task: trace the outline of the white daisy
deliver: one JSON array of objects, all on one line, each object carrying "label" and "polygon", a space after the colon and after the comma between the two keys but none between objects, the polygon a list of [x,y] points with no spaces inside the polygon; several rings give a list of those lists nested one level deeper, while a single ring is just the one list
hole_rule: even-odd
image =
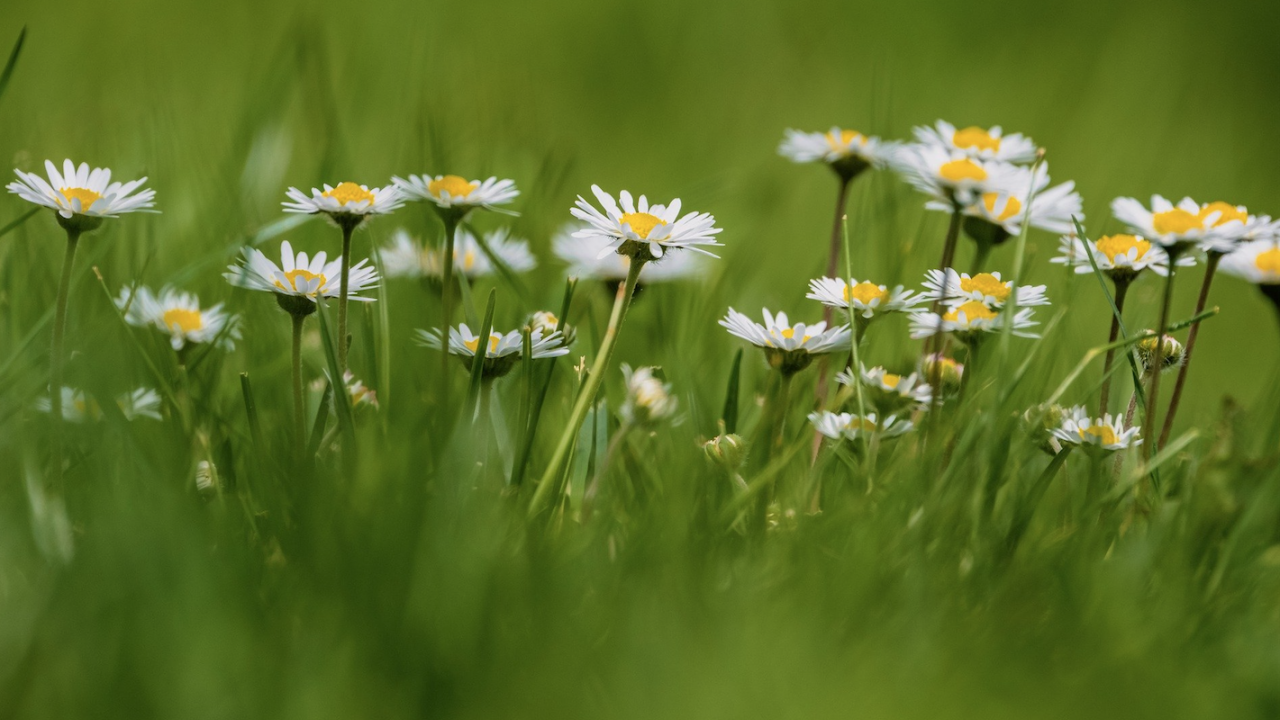
[{"label": "white daisy", "polygon": [[912,430],[914,426],[910,420],[889,415],[881,424],[874,412],[864,416],[848,413],[834,413],[827,411],[811,413],[808,418],[818,432],[832,440],[851,440],[878,435],[884,439],[900,436]]},{"label": "white daisy", "polygon": [[851,334],[848,324],[828,329],[825,322],[808,325],[800,323],[791,326],[785,313],[772,314],[767,309],[763,310],[764,326],[757,323],[730,307],[727,316],[718,322],[732,334],[764,349],[771,366],[779,368],[788,375],[806,367],[816,355],[849,350],[851,346]]},{"label": "white daisy", "polygon": [[634,370],[624,362],[621,367],[626,387],[626,399],[618,412],[626,423],[646,423],[664,420],[674,415],[678,406],[677,398],[672,394],[672,387],[654,375],[655,367],[642,367]]},{"label": "white daisy", "polygon": [[[161,420],[160,407],[161,399],[158,393],[151,388],[141,387],[116,397],[116,402],[121,412],[127,420],[132,421],[140,417]],[[63,419],[70,422],[82,422],[101,419],[103,412],[95,399],[89,396],[82,390],[64,386],[61,390],[61,404]],[[36,399],[35,409],[41,412],[51,412],[51,402],[47,396]]]},{"label": "white daisy", "polygon": [[1153,195],[1149,211],[1139,200],[1125,197],[1115,199],[1112,204],[1112,211],[1115,217],[1130,227],[1134,233],[1171,251],[1179,252],[1190,247],[1203,244],[1214,245],[1226,239],[1237,237],[1243,232],[1244,223],[1238,217],[1224,213],[1222,208],[1215,206],[1201,206],[1190,198],[1183,198],[1176,206],[1160,195]]},{"label": "white daisy", "polygon": [[945,121],[939,119],[934,126],[918,126],[912,131],[920,143],[941,148],[949,152],[958,152],[978,159],[1001,161],[1011,163],[1029,163],[1035,159],[1038,149],[1030,139],[1018,133],[1004,135],[1001,126],[994,126],[988,129],[972,126],[960,129]]},{"label": "white daisy", "polygon": [[[557,332],[557,328],[562,323],[555,313],[548,311],[536,311],[530,315],[525,326],[531,332],[540,330],[542,337],[547,337]],[[577,330],[566,322],[562,326],[563,330],[559,332],[563,335],[562,345],[567,346],[573,344]]]},{"label": "white daisy", "polygon": [[1217,211],[1218,216],[1214,224],[1214,232],[1201,243],[1201,249],[1211,253],[1224,254],[1232,252],[1238,244],[1258,240],[1273,240],[1280,236],[1280,220],[1273,221],[1270,216],[1256,216],[1250,214],[1245,206],[1237,206],[1221,201],[1215,201],[1201,206],[1200,214],[1204,216]]},{"label": "white daisy", "polygon": [[1222,259],[1220,266],[1223,272],[1242,278],[1252,283],[1262,286],[1271,286],[1280,285],[1280,241],[1272,240],[1257,240],[1239,244],[1233,251]]},{"label": "white daisy", "polygon": [[[950,211],[954,202],[962,207],[972,204],[987,193],[1014,193],[1022,183],[1026,169],[1002,162],[978,159],[958,151],[949,151],[939,145],[914,143],[903,146],[895,155],[894,166],[913,187],[924,193]],[[930,203],[926,207],[935,208],[940,206]]]},{"label": "white daisy", "polygon": [[[575,233],[589,226],[575,222],[567,225],[560,230],[553,239],[553,252],[569,266],[566,272],[567,276],[621,283],[626,277],[630,262],[628,257],[612,251],[609,243],[598,237],[576,237]],[[665,253],[661,263],[646,263],[640,272],[638,284],[642,285],[679,280],[694,277],[705,273],[707,264],[700,253],[680,251]]]},{"label": "white daisy", "polygon": [[[506,374],[523,355],[523,331],[518,329],[506,333],[491,331],[485,351],[485,373],[487,377],[500,377]],[[449,330],[449,354],[458,356],[468,368],[480,346],[481,338],[471,332],[467,324],[463,323]],[[534,328],[530,334],[531,358],[536,359],[558,357],[569,353],[562,335],[554,332],[548,335],[543,335],[541,328]],[[419,345],[438,350],[442,345],[439,329],[417,330],[415,335]]]},{"label": "white daisy", "polygon": [[[1050,181],[1046,163],[1042,163],[1034,171],[1024,168],[1018,168],[1014,189],[1007,192],[996,191],[984,193],[962,208],[962,213],[967,216],[965,227],[967,233],[979,240],[987,240],[998,243],[1021,233],[1023,223],[1029,221],[1032,227],[1056,233],[1069,233],[1074,227],[1073,218],[1083,221],[1082,200],[1071,180],[1051,188],[1047,187]],[[949,203],[936,201],[928,204],[927,209],[949,212],[953,209]],[[1030,218],[1027,212],[1030,199]]]},{"label": "white daisy", "polygon": [[464,214],[475,207],[501,211],[497,206],[508,204],[520,194],[513,180],[491,177],[485,180],[471,180],[455,175],[411,175],[406,179],[393,176],[393,182],[408,198],[428,201],[442,209],[452,209]]},{"label": "white daisy", "polygon": [[6,189],[27,201],[53,209],[64,219],[72,219],[75,214],[99,219],[137,211],[153,211],[155,191],[150,189],[138,191],[146,181],[146,177],[126,183],[111,182],[112,170],[105,168],[91,168],[86,162],[77,167],[71,160],[67,159],[60,174],[52,161],[45,160],[48,181],[37,174],[14,169],[19,181],[9,183]]},{"label": "white daisy", "polygon": [[860,281],[852,277],[847,282],[842,278],[825,278],[811,279],[806,298],[815,300],[833,308],[846,309],[852,307],[856,314],[866,319],[894,312],[908,312],[925,298],[899,285],[890,290],[886,285],[878,285],[869,281]]},{"label": "white daisy", "polygon": [[[993,308],[1000,308],[1007,302],[1013,291],[1013,282],[1003,281],[999,272],[973,274],[959,273],[949,267],[945,271],[927,270],[924,284],[926,291],[921,294],[922,299],[937,300],[944,297],[947,305],[958,306],[974,300]],[[1022,307],[1040,306],[1050,304],[1045,294],[1045,286],[1024,285],[1017,288],[1017,306]]]},{"label": "white daisy", "polygon": [[[441,250],[426,247],[412,237],[402,228],[393,233],[390,245],[380,250],[387,277],[423,277],[440,278],[442,274]],[[458,227],[455,238],[453,271],[472,279],[493,275],[497,270],[473,233]],[[484,243],[503,264],[514,272],[526,272],[538,266],[526,240],[511,237],[506,227],[484,234]]]},{"label": "white daisy", "polygon": [[1103,454],[1138,446],[1142,443],[1138,427],[1124,428],[1120,416],[1107,414],[1100,418],[1091,418],[1084,407],[1076,406],[1067,411],[1059,427],[1052,430],[1052,436],[1062,443],[1081,447],[1090,452]]},{"label": "white daisy", "polygon": [[[1089,274],[1093,272],[1089,257],[1090,251],[1100,271],[1115,280],[1128,281],[1147,268],[1160,275],[1168,274],[1168,257],[1163,249],[1138,236],[1126,234],[1102,236],[1096,241],[1083,241],[1073,235],[1065,235],[1060,240],[1059,255],[1049,259],[1051,263],[1062,264],[1072,268],[1078,274]],[[1189,253],[1179,257],[1177,264],[1182,267],[1196,265],[1195,257]]]},{"label": "white daisy", "polygon": [[920,372],[930,385],[936,384],[948,391],[957,390],[961,384],[965,370],[964,365],[949,357],[940,353],[930,353],[920,359]]},{"label": "white daisy", "polygon": [[352,371],[348,370],[343,375],[344,385],[353,407],[370,406],[376,409],[379,405],[377,399],[376,392],[364,385],[362,381],[355,377]]},{"label": "white daisy", "polygon": [[134,289],[123,287],[116,301],[117,308],[126,311],[125,320],[134,326],[155,328],[169,335],[174,350],[182,350],[187,343],[207,343],[217,341],[219,347],[229,350],[234,349],[234,341],[240,338],[237,316],[225,314],[221,303],[202,310],[197,296],[168,287],[162,288],[158,296],[144,285]]},{"label": "white daisy", "polygon": [[[881,411],[890,413],[912,407],[923,407],[930,404],[932,397],[932,388],[918,372],[905,375],[892,374],[882,367],[874,367],[868,370],[864,368],[860,375],[861,382],[868,391],[872,404]],[[841,384],[852,387],[857,381],[849,368],[837,374],[835,381]]]},{"label": "white daisy", "polygon": [[[312,311],[317,297],[333,298],[339,295],[341,272],[341,259],[326,262],[326,253],[322,251],[311,257],[305,252],[294,253],[290,242],[284,241],[281,246],[281,265],[277,265],[256,248],[248,247],[244,249],[241,264],[229,266],[224,278],[234,286],[274,293],[278,296],[304,298],[311,303]],[[376,298],[359,296],[358,292],[375,287],[378,277],[375,267],[367,265],[368,260],[362,260],[348,268],[349,300],[371,302]]]},{"label": "white daisy", "polygon": [[606,212],[601,212],[580,196],[571,212],[577,218],[587,223],[589,227],[574,233],[574,237],[599,239],[605,243],[601,255],[613,251],[630,256],[642,253],[645,260],[661,259],[666,249],[685,248],[716,257],[702,247],[722,245],[714,238],[722,229],[715,227],[715,217],[706,213],[689,212],[680,218],[681,201],[677,198],[668,206],[657,204],[650,206],[646,197],[641,195],[637,204],[628,191],[620,191],[618,201],[594,184],[591,189]]},{"label": "white daisy", "polygon": [[797,163],[823,162],[829,165],[844,177],[850,178],[869,167],[884,168],[892,159],[901,143],[868,136],[856,131],[834,127],[825,133],[807,132],[791,129],[786,130],[784,139],[778,150],[781,155]]},{"label": "white daisy", "polygon": [[332,218],[343,216],[360,220],[365,216],[387,214],[403,206],[404,199],[399,189],[394,186],[374,188],[350,182],[341,182],[336,186],[324,185],[322,189],[312,188],[310,197],[300,189],[291,186],[287,191],[288,201],[282,203],[286,212],[308,214],[322,213]]},{"label": "white daisy", "polygon": [[[915,339],[925,338],[940,333],[951,333],[967,345],[981,340],[986,333],[1001,332],[1009,320],[1007,315],[978,300],[970,300],[951,308],[941,315],[926,311],[915,314],[911,322],[910,336]],[[1016,336],[1034,338],[1039,336],[1026,330],[1038,324],[1031,319],[1033,311],[1029,308],[1020,308],[1012,320],[1011,332]]]}]

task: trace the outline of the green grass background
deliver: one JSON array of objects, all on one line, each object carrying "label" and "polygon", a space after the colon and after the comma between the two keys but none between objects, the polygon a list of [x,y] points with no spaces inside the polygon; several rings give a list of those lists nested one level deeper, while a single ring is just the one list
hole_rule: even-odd
[{"label": "green grass background", "polygon": [[[43,426],[26,408],[45,383],[47,329],[63,242],[48,212],[0,239],[0,715],[16,717],[872,717],[1271,717],[1280,712],[1275,488],[1274,385],[1280,346],[1271,310],[1251,287],[1224,277],[1212,294],[1223,314],[1206,323],[1178,427],[1204,431],[1173,474],[1175,492],[1144,527],[1113,543],[1065,510],[1037,521],[1034,545],[1005,571],[983,570],[988,526],[971,517],[973,478],[1034,476],[1044,462],[1024,447],[1001,469],[996,445],[959,459],[955,491],[926,490],[931,468],[896,455],[874,496],[851,478],[839,506],[757,546],[728,539],[703,518],[708,488],[725,482],[701,461],[693,439],[712,433],[736,341],[714,324],[729,304],[754,316],[762,305],[816,320],[821,308],[802,296],[823,265],[835,183],[822,168],[793,166],[774,152],[785,128],[851,127],[898,139],[935,118],[1025,132],[1046,148],[1054,180],[1076,180],[1092,232],[1118,230],[1107,209],[1115,195],[1218,198],[1279,214],[1274,45],[1280,6],[1253,2],[995,3],[899,2],[391,2],[376,4],[126,2],[114,5],[11,0],[0,13],[0,41],[30,29],[16,75],[0,106],[0,157],[27,171],[64,156],[151,178],[163,214],[114,220],[84,243],[72,296],[69,380],[108,393],[155,382],[89,268],[98,267],[113,294],[124,282],[177,283],[245,314],[245,339],[233,354],[215,354],[195,377],[212,438],[239,487],[210,500],[192,489],[192,441],[171,422],[77,427],[67,497],[77,551],[67,564],[39,551],[26,484]],[[637,443],[626,467],[637,497],[598,526],[545,538],[496,494],[464,490],[468,470],[439,463],[431,432],[438,359],[409,340],[438,313],[433,296],[414,283],[389,284],[391,377],[380,377],[372,316],[356,315],[353,367],[382,390],[384,410],[363,420],[359,470],[305,475],[280,466],[288,410],[288,323],[269,298],[231,290],[218,274],[248,238],[280,218],[284,188],[424,172],[513,177],[523,191],[513,225],[543,261],[522,292],[498,284],[497,324],[510,328],[531,310],[558,305],[563,271],[550,256],[548,239],[592,182],[715,213],[727,247],[706,283],[650,290],[637,301],[617,358],[662,366],[680,394],[685,422]],[[850,207],[855,275],[914,285],[939,255],[945,220],[890,174],[859,180]],[[1058,238],[1031,233],[1029,274],[1067,314],[1018,395],[1023,406],[1039,401],[1105,332],[1108,314],[1095,282],[1048,264]],[[867,337],[870,361],[906,367],[919,347],[891,320]],[[401,225],[433,238],[439,226],[421,206],[409,206],[357,236],[358,255]],[[275,451],[251,452],[236,375],[249,371]],[[583,330],[575,355],[588,353],[608,310],[604,291],[584,285],[574,309]],[[1147,279],[1130,294],[1130,326],[1154,324],[1159,285]],[[287,233],[297,248],[337,252],[337,232],[315,221]],[[752,352],[744,362],[745,403],[765,391],[765,366]],[[542,435],[554,436],[570,389],[562,366]],[[143,350],[167,373],[172,361],[162,340],[141,334]],[[1179,285],[1175,317],[1189,316],[1199,271]],[[0,223],[27,211],[15,196],[2,197]],[[312,336],[306,372],[318,377],[324,361]],[[511,411],[516,379],[498,387]],[[1005,247],[992,260],[1007,270],[1012,252]]]}]

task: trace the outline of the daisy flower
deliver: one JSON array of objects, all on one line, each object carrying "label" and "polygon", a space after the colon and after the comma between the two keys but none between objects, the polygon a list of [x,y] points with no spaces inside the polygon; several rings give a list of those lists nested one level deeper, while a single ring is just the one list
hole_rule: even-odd
[{"label": "daisy flower", "polygon": [[890,290],[887,286],[850,278],[847,282],[841,278],[823,278],[810,280],[807,298],[818,301],[827,306],[839,309],[853,309],[860,318],[867,319],[894,312],[908,312],[925,298],[899,285]]},{"label": "daisy flower", "polygon": [[[891,373],[882,367],[874,367],[868,370],[864,368],[860,374],[860,379],[864,388],[868,389],[868,397],[875,407],[885,413],[891,413],[914,407],[928,406],[932,398],[932,389],[920,374],[914,373],[905,376]],[[858,381],[849,368],[837,374],[835,379],[837,383],[851,387]]]},{"label": "daisy flower", "polygon": [[914,128],[913,133],[919,142],[926,145],[938,147],[952,153],[961,153],[977,159],[1001,161],[1011,163],[1029,163],[1035,159],[1038,149],[1031,139],[1017,133],[1005,135],[999,125],[986,129],[975,126],[958,129],[952,124],[939,119],[932,127],[922,126]]},{"label": "daisy flower", "polygon": [[947,392],[952,392],[959,389],[965,370],[964,365],[951,358],[939,353],[930,353],[922,358],[920,364],[920,372],[927,380],[929,385],[937,385]]},{"label": "daisy flower", "polygon": [[[523,331],[518,329],[506,333],[491,331],[484,352],[484,373],[487,378],[496,378],[505,375],[523,355]],[[480,347],[481,338],[473,333],[467,324],[463,323],[449,330],[448,353],[459,357],[465,366],[469,367]],[[530,334],[532,359],[559,357],[570,353],[561,334],[554,332],[548,335],[543,334],[541,328],[535,328]],[[415,334],[419,345],[438,350],[442,347],[440,331],[434,328],[429,330],[417,330]]]},{"label": "daisy flower", "polygon": [[925,206],[931,208],[944,207],[949,211],[955,206],[962,207],[972,204],[988,193],[1015,193],[1026,170],[1003,162],[979,159],[959,151],[949,151],[937,144],[907,144],[895,154],[894,165],[911,185],[942,205],[932,203]]},{"label": "daisy flower", "polygon": [[788,129],[778,151],[783,156],[797,163],[824,162],[844,178],[849,180],[869,167],[884,168],[893,158],[900,143],[882,140],[876,137],[871,137],[857,131],[833,127],[825,133],[803,131]]},{"label": "daisy flower", "polygon": [[[566,275],[573,277],[600,280],[611,283],[620,283],[626,278],[630,263],[629,257],[611,251],[609,243],[597,237],[577,237],[575,233],[591,226],[576,222],[565,225],[553,238],[553,251],[557,257],[568,265]],[[667,253],[660,263],[646,263],[640,270],[638,285],[682,280],[704,274],[708,266],[702,255],[689,252]]]},{"label": "daisy flower", "polygon": [[[911,322],[910,336],[914,339],[929,337],[939,333],[949,333],[954,335],[962,342],[971,347],[987,333],[1000,332],[1010,320],[1007,315],[979,300],[967,300],[962,304],[952,307],[941,315],[926,311],[915,314]],[[1020,308],[1012,320],[1011,330],[1014,335],[1021,337],[1035,338],[1039,336],[1026,330],[1038,324],[1031,319],[1033,312],[1030,308]]]},{"label": "daisy flower", "polygon": [[[129,422],[142,417],[158,420],[162,419],[160,412],[161,398],[154,389],[141,387],[116,397],[117,407]],[[60,390],[62,419],[71,422],[81,423],[89,420],[99,421],[104,413],[94,398],[90,397],[82,390],[64,386]],[[48,397],[41,397],[35,401],[35,408],[41,412],[50,412],[52,407]]]},{"label": "daisy flower", "polygon": [[642,367],[634,370],[624,362],[621,366],[626,388],[626,398],[619,412],[625,422],[644,424],[660,421],[671,417],[675,414],[678,404],[677,398],[671,393],[672,387],[654,375],[655,367]]},{"label": "daisy flower", "polygon": [[726,317],[718,322],[732,334],[765,350],[770,365],[789,375],[807,367],[815,356],[827,353],[850,350],[851,334],[848,324],[828,329],[825,322],[808,325],[800,323],[791,326],[785,313],[772,314],[767,309],[763,310],[764,325],[757,324],[745,315],[729,307]]},{"label": "daisy flower", "polygon": [[[1069,233],[1074,227],[1073,218],[1083,221],[1082,200],[1071,180],[1048,189],[1050,180],[1046,163],[1042,163],[1034,171],[1020,167],[1013,191],[1005,192],[996,191],[984,193],[962,208],[962,213],[966,215],[965,232],[976,240],[998,244],[1021,233],[1023,224],[1029,222],[1032,227],[1056,233]],[[948,204],[933,201],[927,208],[947,212],[953,208]]]},{"label": "daisy flower", "polygon": [[202,310],[197,296],[165,286],[157,295],[144,285],[135,289],[122,288],[115,305],[125,313],[125,322],[138,327],[152,327],[169,335],[172,348],[179,352],[189,343],[208,343],[216,341],[219,347],[228,350],[234,349],[234,341],[240,338],[237,316],[225,314],[221,303]]},{"label": "daisy flower", "polygon": [[111,182],[112,170],[105,168],[91,168],[86,162],[78,166],[67,158],[60,174],[52,161],[45,161],[47,180],[36,174],[14,169],[19,180],[9,184],[6,189],[25,200],[55,210],[63,224],[80,216],[81,229],[88,230],[97,226],[103,218],[116,217],[125,213],[142,211],[153,212],[155,191],[150,189],[139,190],[146,181],[146,177],[126,183]]},{"label": "daisy flower", "polygon": [[[554,313],[550,311],[536,311],[530,315],[525,326],[530,332],[540,331],[543,337],[547,337],[558,331],[557,327],[561,325],[560,318]],[[566,322],[561,331],[563,338],[562,345],[567,346],[573,344],[577,330]]]},{"label": "daisy flower", "polygon": [[[1101,271],[1113,280],[1123,282],[1131,280],[1144,270],[1149,269],[1160,275],[1166,275],[1168,271],[1168,256],[1162,248],[1138,236],[1126,234],[1102,236],[1097,241],[1081,240],[1073,235],[1065,235],[1060,240],[1059,255],[1051,258],[1050,262],[1073,268],[1076,274],[1089,274],[1093,272],[1089,257],[1090,252]],[[1182,255],[1176,263],[1180,266],[1195,266],[1196,260],[1192,255]]]},{"label": "daisy flower", "polygon": [[407,179],[393,176],[393,182],[407,198],[431,202],[440,210],[464,215],[475,207],[502,212],[497,206],[508,204],[520,194],[513,180],[491,177],[485,180],[470,180],[456,175],[410,175]]},{"label": "daisy flower", "polygon": [[1103,454],[1138,446],[1142,443],[1137,426],[1125,430],[1119,415],[1106,414],[1101,418],[1090,418],[1086,409],[1081,406],[1076,406],[1067,411],[1059,426],[1052,431],[1053,438],[1067,445],[1079,446],[1092,453]]},{"label": "daisy flower", "polygon": [[1239,237],[1244,231],[1244,219],[1247,215],[1224,203],[1201,206],[1190,198],[1183,198],[1176,206],[1160,195],[1152,195],[1150,210],[1135,198],[1121,197],[1112,201],[1112,211],[1115,217],[1130,227],[1136,234],[1163,247],[1172,254],[1178,254],[1184,249],[1199,245],[1215,246],[1227,240]]},{"label": "daisy flower", "polygon": [[1234,250],[1223,258],[1220,266],[1223,272],[1242,278],[1257,285],[1280,285],[1280,241],[1272,240],[1255,240],[1238,245]]},{"label": "daisy flower", "polygon": [[344,385],[353,407],[370,406],[376,409],[379,405],[375,391],[364,385],[362,381],[356,378],[349,369],[343,374]]},{"label": "daisy flower", "polygon": [[[999,272],[973,274],[959,273],[948,267],[945,271],[927,270],[924,284],[926,291],[920,295],[922,299],[935,300],[945,299],[946,304],[956,306],[975,301],[993,308],[1000,308],[1006,303],[1013,292],[1013,282],[1003,281]],[[1017,306],[1022,307],[1048,305],[1049,301],[1045,294],[1045,286],[1027,286],[1017,287]]]},{"label": "daisy flower", "polygon": [[603,214],[580,195],[571,211],[573,216],[587,223],[588,227],[574,233],[574,237],[596,239],[604,242],[602,255],[612,251],[646,261],[661,259],[668,249],[689,249],[716,257],[702,248],[710,246],[721,247],[714,237],[722,230],[716,227],[714,216],[706,213],[689,212],[680,218],[681,202],[677,197],[668,205],[650,205],[646,197],[641,195],[637,204],[628,191],[621,191],[617,200],[594,184],[591,189],[603,209]]},{"label": "daisy flower", "polygon": [[1259,240],[1272,240],[1280,236],[1280,221],[1273,221],[1270,216],[1256,216],[1250,214],[1245,206],[1236,206],[1219,200],[1201,206],[1200,215],[1206,216],[1217,211],[1218,216],[1214,224],[1215,233],[1202,242],[1201,247],[1205,251],[1222,255],[1232,252],[1239,244]]},{"label": "daisy flower", "polygon": [[890,415],[881,423],[875,413],[869,413],[864,416],[848,413],[834,413],[827,411],[810,413],[807,418],[819,433],[832,440],[853,440],[877,435],[883,439],[892,438],[905,434],[914,428],[913,423],[909,420]]},{"label": "daisy flower", "polygon": [[374,188],[350,182],[341,182],[336,186],[324,185],[323,189],[313,188],[310,196],[298,188],[290,187],[287,192],[289,200],[282,203],[286,212],[306,214],[324,214],[340,224],[357,224],[368,216],[388,214],[403,206],[404,200],[399,189],[393,186]]},{"label": "daisy flower", "polygon": [[[306,252],[295,253],[287,240],[281,244],[281,264],[277,265],[256,248],[248,247],[244,249],[241,264],[229,266],[223,277],[232,285],[276,294],[281,306],[292,313],[309,314],[315,310],[317,297],[335,298],[340,292],[341,260],[327,261],[326,253],[322,251],[310,258]],[[371,303],[375,298],[358,296],[358,292],[375,287],[378,277],[375,267],[367,265],[368,260],[363,260],[350,267],[348,274],[349,299]]]}]

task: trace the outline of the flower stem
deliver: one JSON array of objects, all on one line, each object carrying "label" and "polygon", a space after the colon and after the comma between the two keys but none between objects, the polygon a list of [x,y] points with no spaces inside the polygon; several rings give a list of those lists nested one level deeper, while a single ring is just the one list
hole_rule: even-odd
[{"label": "flower stem", "polygon": [[1147,406],[1145,411],[1143,436],[1147,457],[1151,456],[1157,449],[1152,438],[1156,427],[1155,420],[1158,398],[1159,383],[1164,359],[1164,336],[1168,328],[1168,319],[1172,296],[1172,290],[1177,268],[1177,251],[1171,247],[1169,251],[1169,270],[1166,280],[1151,369],[1150,385],[1147,397]]},{"label": "flower stem", "polygon": [[50,392],[51,414],[55,429],[53,436],[53,469],[52,478],[55,489],[60,489],[63,468],[62,445],[62,431],[64,423],[62,403],[63,349],[70,282],[80,231],[68,228],[65,254],[57,294],[51,350],[50,365]]},{"label": "flower stem", "polygon": [[444,410],[443,417],[449,418],[449,391],[450,387],[449,360],[449,334],[452,322],[454,292],[453,261],[457,220],[447,213],[442,216],[445,246],[441,261],[442,279],[442,322],[441,337],[444,350],[441,354],[441,403]]},{"label": "flower stem", "polygon": [[[831,278],[836,276],[842,241],[842,231],[847,221],[845,210],[851,178],[840,174],[834,221],[831,234],[828,263],[825,276]],[[829,359],[825,354],[819,362],[818,381],[815,390],[816,401],[819,405],[825,401],[828,387],[827,371]],[[823,320],[827,327],[831,327],[834,307],[825,304]],[[820,446],[821,436],[815,431],[813,454],[815,459]],[[846,258],[846,270],[849,265],[849,258]]]},{"label": "flower stem", "polygon": [[[1103,373],[1104,378],[1101,390],[1099,408],[1099,415],[1104,416],[1108,413],[1111,382],[1111,376],[1110,372],[1115,354],[1115,347],[1109,347],[1104,358]],[[1123,312],[1125,299],[1131,280],[1125,279],[1115,281],[1115,289],[1114,300],[1116,308],[1119,312]],[[1120,316],[1113,313],[1108,339],[1108,345],[1112,345],[1116,342],[1119,332]]]},{"label": "flower stem", "polygon": [[303,388],[301,354],[304,315],[298,314],[292,314],[292,343],[291,347],[292,367],[292,389],[293,395],[295,444],[300,457],[306,442],[304,393]]},{"label": "flower stem", "polygon": [[633,257],[629,265],[627,277],[619,288],[611,314],[608,326],[588,375],[579,393],[568,421],[557,444],[551,460],[540,479],[530,506],[530,516],[538,514],[549,498],[558,480],[561,467],[565,462],[571,446],[600,387],[633,295],[639,274],[646,261]]},{"label": "flower stem", "polygon": [[[340,293],[338,307],[337,353],[339,372],[344,374],[348,368],[347,359],[349,343],[348,330],[348,292],[351,238],[357,223],[346,221],[341,224],[343,235],[341,263]],[[336,379],[340,382],[341,378]]]},{"label": "flower stem", "polygon": [[[1198,335],[1200,323],[1196,322],[1190,327],[1185,348],[1184,361],[1179,370],[1158,445],[1163,446],[1167,443],[1179,405]],[[1193,316],[1199,315],[1204,310],[1215,273],[1222,255],[1211,251],[1207,258],[1205,273]]]},{"label": "flower stem", "polygon": [[594,509],[595,499],[598,494],[604,478],[632,428],[632,424],[624,422],[614,434],[607,448],[603,459],[600,465],[583,494],[581,510],[581,520],[583,524],[589,522]]}]

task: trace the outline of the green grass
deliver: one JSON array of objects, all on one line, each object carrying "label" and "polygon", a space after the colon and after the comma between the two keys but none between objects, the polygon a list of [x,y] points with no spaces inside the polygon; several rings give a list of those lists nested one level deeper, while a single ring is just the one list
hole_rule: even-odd
[{"label": "green grass", "polygon": [[[817,367],[797,375],[782,462],[768,469],[797,513],[762,538],[730,531],[733,485],[696,444],[715,433],[738,343],[715,324],[730,305],[754,316],[762,305],[816,321],[822,308],[802,296],[824,265],[835,183],[822,168],[793,166],[774,153],[784,128],[844,125],[895,138],[937,118],[1024,131],[1046,148],[1054,180],[1076,180],[1092,234],[1119,229],[1106,210],[1115,195],[1223,198],[1276,214],[1274,43],[1280,8],[1241,1],[1216,5],[1083,2],[1053,9],[1011,2],[961,7],[933,0],[858,6],[840,2],[589,3],[194,4],[136,0],[115,6],[18,0],[0,14],[0,46],[28,27],[24,49],[0,102],[0,158],[27,171],[67,156],[152,180],[163,215],[125,217],[84,238],[72,285],[67,380],[105,398],[142,384],[191,396],[193,429],[185,432],[169,402],[165,422],[112,418],[71,428],[65,498],[74,554],[60,552],[39,499],[48,456],[49,421],[29,408],[47,383],[50,323],[63,241],[49,212],[37,213],[0,238],[0,717],[340,718],[461,717],[1265,718],[1280,712],[1280,479],[1276,325],[1255,289],[1223,276],[1214,292],[1174,438],[1194,433],[1159,465],[1159,492],[1088,504],[1083,489],[1103,476],[1075,452],[1034,507],[1028,499],[1049,462],[1016,419],[1053,392],[1089,349],[1103,344],[1111,312],[1094,279],[1048,264],[1058,238],[1031,232],[1026,280],[1050,288],[1040,321],[1066,313],[1042,341],[1012,339],[1012,367],[1035,352],[1016,389],[995,371],[996,353],[928,446],[913,436],[882,447],[872,487],[858,458],[827,453],[809,468],[807,413]],[[499,280],[468,288],[477,317],[496,287],[495,326],[512,327],[533,309],[559,309],[565,286],[548,239],[592,182],[715,213],[727,247],[705,282],[646,288],[631,310],[605,386],[608,411],[622,402],[617,362],[661,366],[681,399],[683,423],[632,435],[614,463],[590,524],[567,512],[526,520],[529,492],[503,492],[494,461],[477,468],[478,437],[464,427],[446,443],[439,408],[439,357],[411,340],[440,315],[438,296],[414,282],[389,282],[375,308],[353,307],[351,366],[380,393],[381,410],[357,412],[354,434],[309,466],[290,460],[289,320],[265,294],[232,290],[219,275],[247,241],[337,252],[339,233],[320,221],[281,225],[284,188],[430,171],[515,178],[522,191],[513,232],[531,240],[541,265],[516,288]],[[940,253],[946,220],[889,172],[858,180],[849,207],[853,273],[915,286]],[[175,283],[244,316],[244,339],[233,353],[212,352],[183,384],[165,338],[121,325],[109,298],[130,282]],[[527,478],[539,478],[570,406],[577,358],[598,346],[612,295],[584,281],[568,318],[580,329],[574,355],[558,362]],[[908,368],[919,350],[900,318],[874,325],[862,350],[866,363]],[[761,354],[743,354],[739,432],[752,438],[773,387]],[[489,440],[486,458],[514,455],[525,380],[520,368],[498,383],[494,409],[510,437]],[[617,424],[603,412],[589,416],[570,475],[575,503]],[[355,235],[358,258],[400,226],[434,239],[440,223],[413,204]],[[1128,328],[1153,326],[1161,285],[1148,277],[1129,292]],[[314,380],[329,366],[314,319],[304,342],[304,371]],[[1094,397],[1100,359],[1064,390],[1064,404]],[[214,456],[223,486],[214,494],[195,490],[196,460]],[[1172,317],[1189,317],[1200,272],[1181,273]],[[823,515],[805,515],[802,491],[820,475],[828,493]],[[29,211],[21,199],[0,196],[0,229]],[[240,373],[250,380],[262,437],[247,419]],[[467,371],[453,364],[452,399],[467,397]],[[1126,368],[1115,375],[1113,405],[1129,399]],[[994,268],[1010,270],[1012,242],[992,254]],[[754,443],[748,481],[760,478],[763,443]],[[482,229],[508,220],[478,215]]]}]

